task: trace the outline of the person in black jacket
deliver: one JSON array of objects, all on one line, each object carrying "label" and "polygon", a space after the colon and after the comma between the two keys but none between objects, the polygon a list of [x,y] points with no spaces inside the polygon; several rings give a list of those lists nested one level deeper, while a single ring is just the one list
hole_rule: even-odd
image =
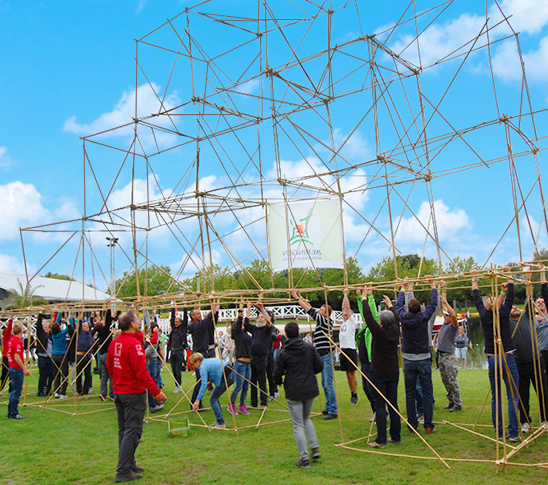
[{"label": "person in black jacket", "polygon": [[50,322],[48,320],[44,320],[42,313],[39,313],[36,325],[36,340],[39,372],[38,391],[37,396],[42,397],[47,396],[50,394],[55,375],[55,368],[51,358],[52,342],[50,326]]},{"label": "person in black jacket", "polygon": [[[363,305],[363,314],[365,323],[371,332],[372,336],[371,366],[369,376],[375,388],[372,388],[376,414],[377,439],[369,443],[370,448],[385,448],[387,443],[386,422],[386,401],[392,405],[387,407],[390,415],[390,443],[399,444],[401,440],[401,421],[399,413],[397,393],[399,377],[399,365],[397,351],[399,340],[399,318],[388,296],[382,295],[388,310],[380,311],[378,324],[373,316],[369,305]],[[366,287],[365,291],[369,297],[372,293],[372,287]]]},{"label": "person in black jacket", "polygon": [[183,318],[176,316],[175,308],[172,308],[170,321],[171,325],[171,331],[168,344],[171,350],[170,355],[170,359],[174,378],[176,385],[172,393],[177,393],[182,392],[181,384],[182,380],[182,371],[183,365],[186,365],[185,360],[185,356],[187,345],[188,311],[185,308]]},{"label": "person in black jacket", "polygon": [[[319,444],[315,428],[310,416],[315,400],[319,393],[316,375],[323,370],[323,362],[315,348],[300,338],[298,323],[290,322],[285,326],[285,334],[288,339],[284,344],[278,356],[275,366],[275,380],[278,385],[283,384],[290,414],[292,421],[295,439],[300,458],[296,463],[297,467],[306,468],[310,467],[307,439],[312,452],[312,459],[317,460],[320,456]],[[285,374],[285,381],[281,380]]]}]

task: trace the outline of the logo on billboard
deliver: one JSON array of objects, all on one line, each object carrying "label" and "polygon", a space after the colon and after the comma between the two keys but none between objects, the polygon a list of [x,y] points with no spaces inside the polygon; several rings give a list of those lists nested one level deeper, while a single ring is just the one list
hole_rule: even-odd
[{"label": "logo on billboard", "polygon": [[309,235],[308,227],[313,213],[313,209],[310,209],[307,216],[299,220],[299,224],[292,219],[291,218],[292,234],[290,240],[290,244],[293,245],[297,243],[303,242],[307,244],[314,245]]}]

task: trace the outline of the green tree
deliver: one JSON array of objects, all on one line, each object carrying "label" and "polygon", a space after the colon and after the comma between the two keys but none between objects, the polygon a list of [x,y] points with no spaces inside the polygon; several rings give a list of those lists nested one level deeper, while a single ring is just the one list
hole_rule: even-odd
[{"label": "green tree", "polygon": [[40,297],[35,296],[34,293],[37,289],[44,285],[39,285],[33,288],[29,285],[22,286],[22,282],[18,281],[18,290],[14,289],[10,291],[13,302],[14,303],[6,308],[9,309],[18,309],[39,305],[46,305],[47,301]]},{"label": "green tree", "polygon": [[[180,286],[173,282],[169,275],[171,275],[170,267],[164,266],[158,267],[152,266],[146,269],[138,271],[140,296],[152,296],[169,292],[176,292],[181,290]],[[128,298],[137,296],[137,276],[135,271],[130,272],[126,271],[120,279],[116,280],[115,285],[117,298]]]},{"label": "green tree", "polygon": [[49,272],[44,275],[43,276],[43,277],[55,279],[70,281],[76,281],[76,280],[67,275],[61,274],[54,272]]}]

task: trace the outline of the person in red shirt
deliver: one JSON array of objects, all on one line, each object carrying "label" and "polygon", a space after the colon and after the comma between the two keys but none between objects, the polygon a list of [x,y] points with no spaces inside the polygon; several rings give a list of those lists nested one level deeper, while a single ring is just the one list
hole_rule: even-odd
[{"label": "person in red shirt", "polygon": [[150,392],[159,404],[166,402],[166,395],[158,389],[146,368],[145,351],[142,343],[143,335],[140,331],[141,324],[136,314],[132,311],[121,314],[118,321],[118,326],[122,333],[109,346],[107,358],[107,369],[113,380],[113,388],[118,420],[119,457],[116,473],[116,482],[123,482],[137,480],[144,477],[140,474],[144,469],[136,464],[135,453],[140,441],[147,403],[146,398],[146,391]]},{"label": "person in red shirt", "polygon": [[9,365],[9,373],[11,385],[11,390],[8,408],[8,418],[17,420],[24,418],[19,414],[18,407],[24,380],[24,375],[30,375],[29,371],[24,363],[24,351],[22,341],[20,337],[24,326],[17,321],[13,326],[12,331],[12,336],[8,342],[7,347],[7,357]]},{"label": "person in red shirt", "polygon": [[0,386],[0,395],[2,393],[9,376],[9,366],[7,356],[8,343],[11,338],[12,334],[13,316],[6,324],[5,328],[2,335],[2,368]]}]

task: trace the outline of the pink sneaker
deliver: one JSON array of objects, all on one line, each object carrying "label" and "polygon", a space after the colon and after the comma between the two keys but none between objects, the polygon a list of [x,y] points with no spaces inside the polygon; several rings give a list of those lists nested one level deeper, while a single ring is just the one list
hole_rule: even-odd
[{"label": "pink sneaker", "polygon": [[236,409],[235,404],[230,404],[227,406],[227,410],[230,414],[234,415],[238,415],[238,411],[236,411]]},{"label": "pink sneaker", "polygon": [[239,411],[241,414],[248,415],[250,414],[247,409],[245,404],[239,406]]}]

